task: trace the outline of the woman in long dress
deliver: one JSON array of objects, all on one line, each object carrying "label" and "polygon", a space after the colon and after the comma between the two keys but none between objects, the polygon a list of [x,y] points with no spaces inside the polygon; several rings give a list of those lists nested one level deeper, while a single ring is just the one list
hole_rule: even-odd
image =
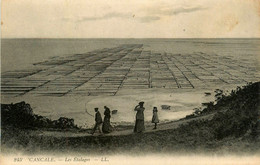
[{"label": "woman in long dress", "polygon": [[140,133],[144,131],[145,130],[144,123],[144,113],[143,113],[145,109],[143,106],[144,102],[139,102],[139,105],[136,106],[134,110],[137,111],[136,115],[136,119],[134,131],[136,133]]},{"label": "woman in long dress", "polygon": [[152,123],[154,123],[155,124],[153,129],[157,129],[157,123],[159,123],[159,120],[157,112],[158,112],[157,107],[155,107],[153,108],[153,112]]},{"label": "woman in long dress", "polygon": [[112,126],[110,124],[110,120],[111,116],[110,113],[110,109],[108,107],[104,106],[105,109],[104,114],[104,120],[102,128],[103,133],[108,133],[112,132]]}]

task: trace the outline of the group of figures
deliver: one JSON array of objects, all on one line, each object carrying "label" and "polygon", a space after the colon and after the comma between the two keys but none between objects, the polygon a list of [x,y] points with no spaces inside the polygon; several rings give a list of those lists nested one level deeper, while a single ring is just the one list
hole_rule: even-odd
[{"label": "group of figures", "polygon": [[[144,102],[139,102],[139,103],[134,109],[136,112],[137,110],[136,116],[136,120],[134,130],[135,133],[140,133],[144,131],[145,130],[144,121],[144,110],[145,110],[144,106]],[[157,123],[159,123],[159,120],[157,112],[158,112],[157,107],[153,107],[153,112],[152,123],[154,123],[155,124],[153,129],[157,129]]]},{"label": "group of figures", "polygon": [[[97,129],[98,129],[100,133],[109,133],[113,131],[113,128],[110,123],[111,114],[110,113],[110,109],[106,106],[104,106],[105,111],[104,112],[104,121],[103,121],[100,113],[98,109],[99,108],[95,108],[95,113],[96,111],[95,118],[95,125],[91,133],[93,135]],[[135,133],[140,133],[144,131],[145,130],[144,121],[144,110],[145,110],[144,106],[144,102],[139,102],[139,103],[134,109],[134,111],[137,111],[136,116],[136,118],[134,130]],[[152,129],[157,129],[157,123],[159,123],[159,120],[157,112],[158,112],[157,107],[153,107],[153,112],[152,123],[154,123],[154,128]],[[101,128],[102,125],[102,130]]]},{"label": "group of figures", "polygon": [[[106,106],[104,106],[105,111],[104,112],[104,123],[103,121],[100,113],[98,109],[99,108],[95,108],[95,113],[96,111],[95,118],[95,125],[91,133],[93,135],[95,133],[96,129],[98,129],[100,133],[108,133],[112,132],[113,129],[110,123],[111,114],[110,113],[110,109]],[[101,124],[102,126],[102,131],[101,128]],[[103,122],[103,126],[102,124]]]}]

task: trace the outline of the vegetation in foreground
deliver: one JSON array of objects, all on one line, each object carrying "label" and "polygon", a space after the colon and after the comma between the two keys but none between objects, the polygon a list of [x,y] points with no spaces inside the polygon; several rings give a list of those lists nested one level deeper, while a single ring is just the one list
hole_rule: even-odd
[{"label": "vegetation in foreground", "polygon": [[104,136],[94,137],[90,136],[82,137],[72,137],[68,138],[62,137],[44,137],[35,135],[35,130],[24,128],[15,127],[12,125],[5,125],[2,129],[2,151],[7,152],[13,149],[31,153],[49,151],[89,153],[103,153],[110,154],[126,152],[136,154],[136,153],[165,152],[188,152],[192,153],[203,152],[221,153],[225,152],[246,153],[260,152],[259,123],[259,88],[260,82],[255,82],[241,88],[239,87],[228,95],[222,95],[216,100],[216,104],[212,104],[201,111],[200,115],[204,115],[213,112],[217,113],[211,119],[205,120],[200,119],[194,120],[175,129],[145,133],[117,136]]}]

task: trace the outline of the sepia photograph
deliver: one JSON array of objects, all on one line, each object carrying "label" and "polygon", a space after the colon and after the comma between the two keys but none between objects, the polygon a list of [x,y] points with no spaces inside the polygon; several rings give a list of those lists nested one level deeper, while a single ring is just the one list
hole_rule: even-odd
[{"label": "sepia photograph", "polygon": [[4,165],[43,164],[51,165],[78,164],[127,164],[214,165],[253,165],[260,164],[260,95],[260,64],[260,1],[256,0],[158,0],[45,0],[1,0],[1,8],[1,141],[0,164]]}]

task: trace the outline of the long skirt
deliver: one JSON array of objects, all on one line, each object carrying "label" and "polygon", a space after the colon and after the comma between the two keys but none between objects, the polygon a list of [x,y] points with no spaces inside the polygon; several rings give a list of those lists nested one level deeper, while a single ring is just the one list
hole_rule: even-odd
[{"label": "long skirt", "polygon": [[112,132],[112,127],[110,123],[110,118],[106,117],[105,116],[102,128],[103,133],[108,133]]},{"label": "long skirt", "polygon": [[144,120],[136,119],[135,125],[134,132],[139,133],[144,131],[145,129],[144,124]]}]

